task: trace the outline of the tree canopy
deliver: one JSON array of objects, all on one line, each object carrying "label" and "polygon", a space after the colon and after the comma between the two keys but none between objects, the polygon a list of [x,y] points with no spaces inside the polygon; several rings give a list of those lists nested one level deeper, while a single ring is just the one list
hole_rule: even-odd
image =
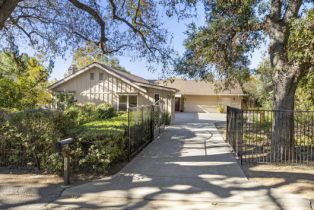
[{"label": "tree canopy", "polygon": [[47,89],[49,71],[40,64],[38,60],[29,56],[25,54],[17,55],[13,53],[9,52],[1,52],[0,55],[0,108],[16,109],[20,110],[28,108],[34,108],[42,106],[47,104],[50,100],[51,96]]},{"label": "tree canopy", "polygon": [[[160,20],[163,15],[170,15],[174,13],[172,1],[136,0],[101,0],[97,1],[77,0],[0,0],[0,35],[2,48],[9,47],[16,50],[18,43],[28,43],[38,52],[54,54],[63,54],[66,50],[75,49],[87,42],[93,43],[100,48],[103,54],[117,54],[124,53],[136,57],[145,57],[148,63],[153,62],[161,62],[165,64],[168,62],[172,51],[168,45],[170,39]],[[162,6],[165,9],[159,10]]]},{"label": "tree canopy", "polygon": [[78,68],[82,68],[94,62],[99,62],[110,66],[122,71],[127,72],[125,68],[120,65],[118,59],[111,56],[105,55],[98,47],[93,44],[88,43],[83,47],[81,47],[75,50],[73,56],[72,64],[76,66]]},{"label": "tree canopy", "polygon": [[[204,3],[207,16],[206,25],[198,28],[191,23],[187,32],[188,37],[185,41],[186,52],[178,64],[177,70],[181,73],[188,74],[192,77],[197,76],[203,77],[209,74],[214,74],[218,72],[220,76],[229,79],[234,79],[236,75],[248,66],[251,54],[263,41],[271,39],[273,35],[278,35],[283,32],[285,36],[282,44],[286,50],[285,55],[288,63],[295,64],[306,65],[306,67],[312,66],[314,62],[313,55],[314,20],[313,19],[313,1],[286,1],[274,0],[270,1],[250,0],[240,2],[236,1],[209,1]],[[281,27],[279,31],[275,31],[276,25]],[[275,60],[270,64],[275,67]]]}]

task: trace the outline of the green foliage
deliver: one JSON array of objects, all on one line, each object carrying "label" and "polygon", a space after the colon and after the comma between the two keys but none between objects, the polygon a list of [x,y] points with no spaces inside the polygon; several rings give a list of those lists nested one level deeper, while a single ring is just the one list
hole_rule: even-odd
[{"label": "green foliage", "polygon": [[[0,148],[5,149],[6,153],[0,155],[0,160],[4,160],[4,162],[0,161],[0,165],[17,167],[16,166],[36,168],[42,171],[54,173],[60,173],[62,168],[62,156],[54,151],[54,146],[57,141],[64,138],[70,137],[74,137],[74,144],[71,145],[71,152],[72,166],[74,171],[87,172],[105,172],[114,161],[125,159],[126,155],[125,144],[125,130],[127,126],[127,114],[120,114],[116,117],[110,119],[93,121],[80,125],[75,124],[78,116],[76,110],[81,110],[81,108],[74,109],[73,106],[68,112],[54,111],[38,109],[39,110],[29,110],[21,112],[15,112],[9,113],[5,111],[0,111]],[[91,105],[87,105],[85,109],[90,109]]]},{"label": "green foliage", "polygon": [[298,63],[313,63],[314,61],[313,43],[314,37],[314,10],[308,10],[303,18],[301,18],[295,19],[291,24],[291,30],[288,43],[288,54],[289,62]]},{"label": "green foliage", "polygon": [[67,109],[75,104],[76,101],[73,93],[63,92],[56,92],[55,94],[54,92],[54,97],[53,102],[57,108],[59,110],[63,110]]},{"label": "green foliage", "polygon": [[106,120],[98,120],[89,122],[77,127],[77,128],[71,130],[71,136],[74,136],[76,140],[75,147],[76,149],[73,150],[73,156],[78,157],[84,157],[76,160],[76,170],[106,172],[109,165],[113,162],[118,160],[122,160],[126,158],[126,153],[125,149],[126,141],[125,143],[126,138],[125,129],[126,131],[128,120],[127,113],[124,113],[110,119]]},{"label": "green foliage", "polygon": [[273,75],[273,71],[270,66],[270,64],[268,60],[264,60],[257,68],[254,75],[251,76],[249,80],[245,83],[244,82],[243,88],[244,92],[248,95],[244,97],[247,107],[249,108],[262,107],[266,109],[271,109],[272,107],[273,88],[274,88],[272,79]]},{"label": "green foliage", "polygon": [[170,125],[171,123],[171,116],[169,112],[164,112],[162,115],[162,120],[165,124],[166,125]]},{"label": "green foliage", "polygon": [[30,57],[27,54],[17,55],[10,52],[0,52],[0,107],[10,109],[15,108],[20,110],[28,108],[36,108],[40,107],[49,103],[51,99],[51,94],[46,90],[49,72],[34,58]]},{"label": "green foliage", "polygon": [[[261,65],[259,65],[256,71],[256,76],[252,77],[251,81],[245,84],[244,88],[249,94],[248,98],[255,98],[257,107],[262,107],[265,109],[272,109],[272,103],[274,91],[273,75],[274,71],[272,70],[268,61],[264,61]],[[311,70],[305,77],[301,79],[299,83],[296,91],[295,100],[295,108],[298,110],[314,110],[314,74]]]},{"label": "green foliage", "polygon": [[11,149],[4,164],[9,165],[19,165],[20,159],[24,159],[29,166],[35,167],[42,171],[55,172],[60,171],[61,167],[61,161],[59,156],[55,154],[54,146],[57,141],[67,136],[67,130],[74,126],[73,122],[65,117],[62,112],[38,109],[39,110],[30,110],[10,113],[6,120],[5,125],[0,127],[2,135],[2,140],[0,144],[5,148]]},{"label": "green foliage", "polygon": [[112,58],[107,56],[95,45],[91,43],[86,43],[84,47],[79,48],[74,52],[73,59],[72,63],[79,69],[84,67],[94,62],[97,62],[102,63],[124,72],[127,72],[126,69],[119,64],[119,60],[116,58]]},{"label": "green foliage", "polygon": [[114,117],[115,113],[115,112],[114,108],[111,105],[106,103],[101,103],[103,104],[99,104],[96,109],[97,114],[97,118],[100,119],[108,119]]},{"label": "green foliage", "polygon": [[109,119],[115,116],[116,114],[114,108],[110,105],[106,103],[99,104],[98,106],[92,103],[85,103],[87,104],[79,105],[73,105],[64,111],[65,115],[76,122],[77,126],[91,121]]},{"label": "green foliage", "polygon": [[183,57],[179,60],[176,67],[176,71],[181,74],[185,74],[191,77],[197,77],[203,79],[217,77],[228,80],[227,84],[232,81],[243,81],[248,75],[249,53],[259,44],[263,37],[257,28],[261,21],[258,17],[256,8],[260,2],[248,0],[239,2],[235,1],[211,1],[205,4],[207,14],[206,25],[198,28],[194,24],[190,25],[187,33],[188,37],[184,43],[187,50]]},{"label": "green foliage", "polygon": [[296,109],[301,110],[309,110],[314,111],[314,72],[311,72],[299,82],[298,87],[296,92],[296,96],[295,103]]}]

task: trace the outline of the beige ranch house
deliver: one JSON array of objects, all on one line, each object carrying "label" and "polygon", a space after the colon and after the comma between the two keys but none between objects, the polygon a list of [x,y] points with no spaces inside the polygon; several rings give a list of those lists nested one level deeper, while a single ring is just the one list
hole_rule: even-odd
[{"label": "beige ranch house", "polygon": [[103,64],[97,63],[93,63],[79,70],[71,72],[63,79],[55,83],[48,88],[54,93],[63,92],[74,94],[75,100],[79,103],[83,104],[89,102],[97,104],[105,102],[111,104],[116,110],[123,111],[129,108],[136,107],[144,105],[161,104],[164,112],[165,111],[169,112],[174,120],[174,113],[175,103],[174,96],[177,91],[175,88],[160,86],[142,78],[113,68]]},{"label": "beige ranch house", "polygon": [[185,80],[177,79],[173,81],[157,81],[156,83],[163,86],[171,88],[175,88],[179,90],[175,95],[175,111],[192,112],[217,112],[218,106],[222,106],[226,112],[226,106],[230,106],[240,108],[242,107],[242,100],[244,95],[242,90],[240,86],[236,85],[228,89],[224,89],[220,90],[217,86],[223,87],[222,83],[216,82],[216,87],[214,83],[203,81],[189,80]]},{"label": "beige ranch house", "polygon": [[72,69],[65,78],[53,84],[49,88],[53,93],[64,92],[73,94],[77,102],[82,104],[90,102],[97,104],[105,102],[111,104],[117,111],[124,111],[130,108],[144,105],[161,104],[164,111],[170,113],[173,120],[176,111],[185,112],[217,112],[218,106],[231,106],[241,108],[242,104],[242,99],[244,95],[240,86],[236,86],[227,90],[216,91],[216,86],[212,83],[204,81],[188,80],[177,79],[173,81],[150,81],[132,74],[115,69],[106,65],[95,62],[79,70]]}]

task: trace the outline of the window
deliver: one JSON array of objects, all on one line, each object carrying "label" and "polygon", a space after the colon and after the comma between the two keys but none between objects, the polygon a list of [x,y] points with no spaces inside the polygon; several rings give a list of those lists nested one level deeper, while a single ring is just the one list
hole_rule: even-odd
[{"label": "window", "polygon": [[137,107],[137,96],[135,95],[131,95],[127,97],[129,97],[129,106],[130,108],[135,107]]},{"label": "window", "polygon": [[160,98],[159,94],[155,94],[154,99],[155,97],[155,104],[158,105],[159,105]]},{"label": "window", "polygon": [[90,80],[94,80],[94,73],[90,73]]},{"label": "window", "polygon": [[119,107],[118,105],[119,111],[126,111],[128,108],[137,107],[137,95],[119,95]]},{"label": "window", "polygon": [[103,79],[104,75],[103,73],[99,73],[99,80],[103,80],[104,78]]}]

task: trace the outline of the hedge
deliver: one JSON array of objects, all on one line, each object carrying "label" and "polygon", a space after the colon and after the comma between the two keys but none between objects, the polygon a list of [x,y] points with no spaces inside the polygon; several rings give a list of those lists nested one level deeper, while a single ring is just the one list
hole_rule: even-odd
[{"label": "hedge", "polygon": [[[87,172],[105,172],[111,164],[125,158],[125,128],[127,125],[127,114],[122,114],[116,115],[112,109],[106,105],[97,106],[89,104],[81,107],[73,107],[65,111],[56,111],[39,109],[35,110],[29,110],[18,112],[11,112],[0,110],[0,166],[29,168],[51,173],[61,173],[62,169],[62,159],[61,155],[55,152],[54,146],[57,141],[64,138],[73,137],[75,142],[71,147],[71,151],[72,167],[74,171]],[[88,117],[86,113],[90,113]]]}]

